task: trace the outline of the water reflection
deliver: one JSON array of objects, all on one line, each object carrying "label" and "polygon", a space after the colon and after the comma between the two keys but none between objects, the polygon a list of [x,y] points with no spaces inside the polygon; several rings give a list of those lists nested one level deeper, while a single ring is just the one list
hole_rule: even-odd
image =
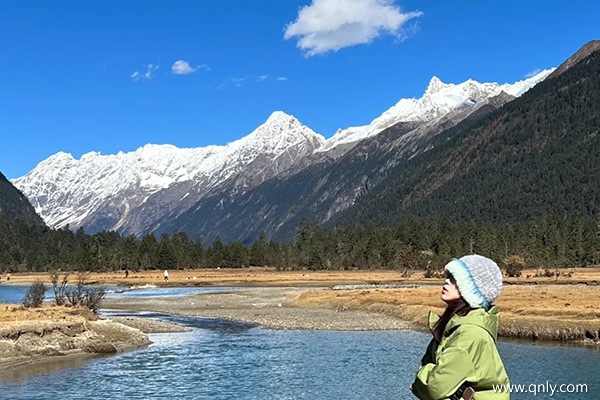
[{"label": "water reflection", "polygon": [[71,355],[44,357],[20,363],[18,361],[8,368],[2,371],[0,375],[0,381],[22,381],[32,377],[32,375],[45,374],[52,374],[67,369],[80,367],[84,365],[94,358],[107,357],[104,355],[101,356],[87,353],[80,353]]}]

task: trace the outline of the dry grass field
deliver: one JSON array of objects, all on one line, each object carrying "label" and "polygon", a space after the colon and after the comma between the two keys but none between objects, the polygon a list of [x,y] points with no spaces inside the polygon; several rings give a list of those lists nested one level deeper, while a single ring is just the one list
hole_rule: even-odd
[{"label": "dry grass field", "polygon": [[[576,340],[589,339],[594,342],[600,340],[600,286],[590,286],[582,284],[564,285],[547,284],[543,285],[506,285],[496,304],[501,310],[500,336],[548,340]],[[411,288],[353,290],[325,290],[305,292],[294,301],[296,305],[304,307],[334,307],[342,310],[347,309],[381,312],[392,315],[424,327],[426,322],[426,317],[429,310],[439,313],[443,312],[444,304],[440,299],[440,287],[419,286]]]},{"label": "dry grass field", "polygon": [[39,308],[28,308],[18,305],[0,304],[0,324],[4,327],[12,325],[21,324],[25,322],[36,321],[36,322],[45,321],[81,321],[82,319],[89,320],[94,320],[98,318],[92,312],[85,308],[80,308],[45,305]]}]

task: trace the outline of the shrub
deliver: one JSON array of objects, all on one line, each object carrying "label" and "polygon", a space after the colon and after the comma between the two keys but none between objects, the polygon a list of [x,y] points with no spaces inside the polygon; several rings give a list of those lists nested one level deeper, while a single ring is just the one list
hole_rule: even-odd
[{"label": "shrub", "polygon": [[64,305],[67,299],[66,296],[66,288],[68,281],[68,273],[65,273],[61,281],[60,278],[60,274],[56,271],[51,271],[50,274],[50,278],[53,288],[56,305]]},{"label": "shrub", "polygon": [[424,274],[424,278],[444,278],[444,269],[439,267],[441,266],[436,263],[428,263],[425,270]]},{"label": "shrub", "polygon": [[522,277],[522,271],[525,266],[525,262],[524,258],[518,255],[513,255],[508,257],[503,260],[506,266],[505,269],[506,275],[509,277]]},{"label": "shrub", "polygon": [[46,288],[44,284],[40,280],[36,280],[28,290],[24,298],[23,303],[24,306],[34,308],[40,307],[43,303],[45,296],[45,292]]},{"label": "shrub", "polygon": [[79,272],[77,276],[77,284],[75,288],[69,291],[65,291],[66,298],[71,306],[79,306],[86,307],[96,313],[101,301],[104,297],[106,289],[97,287],[93,288],[86,288],[85,286],[90,274],[87,272]]},{"label": "shrub", "polygon": [[547,267],[545,268],[539,268],[536,272],[534,276],[535,277],[546,277],[550,278],[555,276],[555,273],[548,268]]},{"label": "shrub", "polygon": [[412,276],[413,272],[414,271],[409,270],[408,268],[404,268],[401,272],[401,277],[404,278],[410,278]]},{"label": "shrub", "polygon": [[104,297],[106,292],[104,288],[94,287],[96,288],[87,289],[85,292],[83,305],[91,310],[92,312],[97,313],[101,301]]},{"label": "shrub", "polygon": [[542,268],[539,268],[533,276],[537,278],[552,278],[561,274],[557,271],[553,272],[550,268],[546,267]]}]

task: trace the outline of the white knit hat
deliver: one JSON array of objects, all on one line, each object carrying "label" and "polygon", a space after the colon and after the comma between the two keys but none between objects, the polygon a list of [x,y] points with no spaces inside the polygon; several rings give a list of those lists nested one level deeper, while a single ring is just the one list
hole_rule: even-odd
[{"label": "white knit hat", "polygon": [[488,310],[499,295],[502,289],[502,274],[497,264],[491,259],[478,255],[468,255],[458,259],[454,259],[445,266],[445,270],[449,272],[453,276],[456,281],[457,287],[465,301],[473,308],[483,308]]}]

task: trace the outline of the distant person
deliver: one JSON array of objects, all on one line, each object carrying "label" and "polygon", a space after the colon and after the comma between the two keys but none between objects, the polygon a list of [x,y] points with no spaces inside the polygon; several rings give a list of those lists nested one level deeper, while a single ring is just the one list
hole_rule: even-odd
[{"label": "distant person", "polygon": [[9,281],[10,281],[11,277],[11,275],[12,274],[8,273],[6,275],[6,280]]},{"label": "distant person", "polygon": [[169,274],[168,270],[165,270],[164,273],[164,281],[167,282],[169,281]]},{"label": "distant person", "polygon": [[128,278],[129,274],[129,271],[127,270],[125,270],[125,278]]},{"label": "distant person", "polygon": [[509,392],[494,392],[493,385],[509,385],[509,380],[496,346],[498,326],[498,308],[492,304],[500,294],[502,287],[502,274],[496,263],[490,259],[479,255],[470,255],[450,261],[445,267],[445,281],[440,298],[448,305],[441,317],[430,312],[428,320],[433,337],[423,357],[411,390],[420,400],[470,398],[474,390],[474,399],[481,400],[492,399],[509,400]]}]

